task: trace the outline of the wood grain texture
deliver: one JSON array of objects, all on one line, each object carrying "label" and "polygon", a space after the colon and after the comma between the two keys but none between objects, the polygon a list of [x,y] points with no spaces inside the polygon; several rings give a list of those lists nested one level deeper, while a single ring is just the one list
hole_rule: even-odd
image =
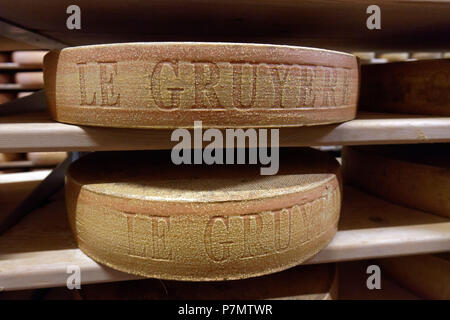
[{"label": "wood grain texture", "polygon": [[137,281],[128,281],[112,283],[89,285],[85,286],[78,292],[82,299],[87,300],[109,299],[130,300],[260,300],[264,299],[275,300],[326,300],[337,299],[338,282],[337,267],[333,264],[326,265],[304,266],[292,268],[278,273],[250,279],[216,282],[187,282],[149,279]]},{"label": "wood grain texture", "polygon": [[67,29],[65,22],[65,12],[71,1],[47,0],[45,6],[35,7],[35,0],[16,0],[12,6],[8,2],[0,3],[0,17],[5,20],[46,35],[71,46],[104,43],[111,43],[137,41],[206,41],[251,42],[288,44],[358,51],[367,50],[371,51],[432,50],[450,50],[450,45],[448,41],[450,8],[448,1],[434,0],[385,0],[379,3],[382,13],[382,27],[378,30],[369,30],[366,26],[366,8],[373,3],[367,0],[360,1],[356,0],[288,0],[284,1],[268,0],[216,0],[212,6],[209,1],[195,0],[171,0],[161,1],[129,0],[125,6],[122,0],[109,0],[106,7],[102,1],[79,0],[75,3],[82,9],[82,28],[76,31]]},{"label": "wood grain texture", "polygon": [[450,300],[450,253],[438,255],[425,255],[401,257],[376,260],[384,272],[388,274],[400,284],[413,292],[419,296],[427,299]]},{"label": "wood grain texture", "polygon": [[365,110],[379,112],[404,113],[446,116],[450,116],[450,59],[438,59],[436,60],[426,60],[370,65],[365,65],[361,66],[361,86],[360,109]]},{"label": "wood grain texture", "polygon": [[450,147],[446,144],[432,144],[428,145],[408,146],[402,145],[390,146],[356,147],[344,147],[343,152],[343,169],[346,182],[354,184],[370,192],[397,203],[443,216],[450,217]]},{"label": "wood grain texture", "polygon": [[[157,149],[172,149],[176,143],[171,141],[172,130],[150,130],[103,128],[80,126],[65,124],[52,121],[46,113],[28,113],[24,114],[0,117],[0,151],[9,152],[50,151],[142,150]],[[340,124],[280,129],[280,146],[354,145],[416,143],[450,142],[450,117],[437,117],[410,115],[403,115],[368,113],[360,113],[356,119]]]},{"label": "wood grain texture", "polygon": [[202,121],[204,127],[271,127],[325,124],[350,120],[355,117],[359,83],[359,70],[356,56],[333,51],[301,47],[247,44],[203,43],[131,43],[126,44],[103,45],[69,48],[50,52],[44,59],[44,71],[46,94],[50,112],[56,121],[84,125],[129,128],[159,128],[194,127],[194,121]]},{"label": "wood grain texture", "polygon": [[69,220],[80,249],[95,260],[115,269],[143,276],[177,280],[204,281],[238,279],[251,277],[277,272],[296,265],[313,256],[329,243],[337,230],[341,199],[341,190],[339,182],[339,163],[325,153],[311,149],[282,150],[280,157],[280,170],[275,176],[261,176],[257,165],[184,165],[178,166],[171,164],[170,152],[152,152],[104,153],[90,154],[74,163],[68,170],[66,182],[66,197]]}]

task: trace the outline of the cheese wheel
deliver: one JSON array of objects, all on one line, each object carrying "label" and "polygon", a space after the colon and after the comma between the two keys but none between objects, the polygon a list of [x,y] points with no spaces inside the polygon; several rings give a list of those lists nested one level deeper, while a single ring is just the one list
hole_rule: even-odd
[{"label": "cheese wheel", "polygon": [[392,53],[383,53],[378,56],[378,58],[385,59],[390,62],[403,61],[407,60],[409,57],[409,53],[405,52],[394,52]]},{"label": "cheese wheel", "polygon": [[65,152],[29,152],[27,155],[28,160],[30,160],[34,166],[35,165],[48,166],[57,165],[63,161],[67,157],[67,153]]},{"label": "cheese wheel", "polygon": [[274,176],[261,176],[258,165],[172,165],[169,152],[121,152],[89,154],[71,165],[66,176],[66,201],[70,225],[81,250],[96,261],[121,271],[148,277],[178,280],[201,281],[212,281],[247,278],[277,272],[299,264],[317,253],[328,244],[336,232],[341,202],[341,189],[339,181],[339,165],[333,157],[314,149],[281,150],[280,170]]},{"label": "cheese wheel", "polygon": [[12,62],[22,65],[42,65],[43,63],[43,59],[45,55],[48,51],[40,50],[30,50],[28,51],[14,51],[11,56]]},{"label": "cheese wheel", "polygon": [[124,300],[267,300],[326,300],[337,299],[338,279],[336,266],[331,264],[296,267],[278,273],[250,279],[216,282],[200,282],[162,281],[151,279],[89,285],[83,285],[78,292],[82,299],[91,300],[119,299]]},{"label": "cheese wheel", "polygon": [[410,56],[414,59],[420,60],[439,59],[443,57],[443,54],[440,52],[418,52],[414,53]]},{"label": "cheese wheel", "polygon": [[370,65],[365,65],[361,67],[361,96],[359,106],[364,110],[379,112],[404,113],[432,115],[450,116],[450,59],[440,59],[436,60],[427,60],[404,62]]},{"label": "cheese wheel", "polygon": [[429,255],[411,256],[383,259],[377,261],[383,272],[385,272],[402,285],[423,298],[429,299],[450,300],[450,253],[438,255]]},{"label": "cheese wheel", "polygon": [[22,85],[26,86],[39,87],[43,87],[44,83],[43,74],[43,72],[17,72],[15,75],[15,82]]},{"label": "cheese wheel", "polygon": [[312,48],[288,46],[252,44],[197,43],[139,43],[84,46],[53,51],[46,55],[44,62],[45,89],[50,112],[56,121],[82,125],[130,128],[157,128],[194,127],[194,121],[202,121],[204,127],[266,127],[311,125],[341,122],[355,118],[359,84],[359,69],[356,57],[350,54]]},{"label": "cheese wheel", "polygon": [[450,218],[450,147],[446,144],[424,144],[422,145],[403,145],[360,147],[343,147],[343,167],[345,180],[386,199],[410,207]]}]

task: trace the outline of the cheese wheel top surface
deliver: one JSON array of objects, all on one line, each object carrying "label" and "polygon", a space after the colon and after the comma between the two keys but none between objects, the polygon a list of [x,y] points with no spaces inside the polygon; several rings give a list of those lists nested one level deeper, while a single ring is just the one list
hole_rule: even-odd
[{"label": "cheese wheel top surface", "polygon": [[[171,163],[170,153],[165,151],[151,152],[142,151],[128,152],[101,152],[88,155],[73,164],[68,172],[68,176],[85,189],[95,193],[127,198],[131,198],[154,201],[196,202],[219,202],[258,199],[286,195],[297,192],[312,190],[324,183],[336,179],[338,164],[333,158],[313,149],[291,150],[281,149],[280,159],[282,159],[278,174],[271,176],[260,176],[260,165],[175,165]],[[234,150],[235,154],[242,151]]]}]

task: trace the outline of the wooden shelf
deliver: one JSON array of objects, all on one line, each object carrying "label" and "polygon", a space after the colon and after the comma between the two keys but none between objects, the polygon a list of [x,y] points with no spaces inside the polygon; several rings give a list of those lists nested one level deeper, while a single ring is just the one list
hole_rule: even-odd
[{"label": "wooden shelf", "polygon": [[0,83],[0,91],[32,91],[41,90],[42,88],[42,86],[34,85],[26,85],[15,83]]},{"label": "wooden shelf", "polygon": [[[330,244],[316,256],[309,260],[306,264],[312,264],[425,253],[444,252],[450,250],[450,220],[445,218],[398,206],[366,194],[350,186],[346,186],[342,213],[338,232]],[[77,265],[81,268],[82,284],[117,281],[139,278],[134,276],[119,272],[97,263],[82,253],[78,248],[69,229],[66,217],[64,200],[60,194],[55,199],[43,207],[34,211],[0,238],[0,286],[5,290],[62,286],[66,284],[67,275],[66,271],[68,266]],[[11,178],[0,183],[7,188],[7,183],[17,183],[17,178]],[[27,183],[35,183],[38,177],[35,173],[35,178],[29,178]],[[0,197],[0,205],[11,197]],[[12,204],[5,203],[4,207],[11,207]]]},{"label": "wooden shelf", "polygon": [[[45,113],[30,113],[18,115],[0,117],[0,152],[57,151],[130,150],[155,149],[170,149],[176,144],[170,140],[172,130],[115,129],[70,125],[52,121]],[[431,117],[425,116],[360,113],[357,119],[340,124],[293,128],[285,128],[280,130],[280,146],[287,146],[353,145],[376,144],[423,143],[442,142],[450,142],[450,117]]]},{"label": "wooden shelf", "polygon": [[126,7],[121,0],[99,1],[80,0],[76,2],[82,12],[82,28],[78,30],[67,30],[64,17],[68,4],[64,1],[52,0],[46,1],[45,6],[35,6],[34,0],[16,0],[13,5],[6,1],[0,4],[0,19],[34,32],[48,40],[33,41],[33,36],[24,37],[23,42],[44,48],[54,47],[53,39],[71,46],[78,45],[121,42],[152,41],[208,41],[278,43],[357,51],[391,50],[449,50],[450,46],[448,41],[450,8],[448,1],[436,0],[423,1],[413,0],[385,0],[380,3],[382,22],[381,29],[369,30],[366,26],[368,1],[348,0],[328,0],[324,1],[306,0],[289,0],[285,1],[261,0],[236,1],[232,0],[216,0],[213,5],[206,1],[191,0],[186,3],[178,0],[160,1],[136,0]]},{"label": "wooden shelf", "polygon": [[43,66],[41,65],[24,65],[12,62],[0,62],[0,71],[5,72],[5,71],[9,72],[18,71],[42,71]]}]

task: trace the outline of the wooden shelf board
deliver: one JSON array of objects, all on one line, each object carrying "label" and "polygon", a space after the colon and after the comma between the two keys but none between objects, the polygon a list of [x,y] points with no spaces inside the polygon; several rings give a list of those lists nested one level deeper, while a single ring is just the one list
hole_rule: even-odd
[{"label": "wooden shelf board", "polygon": [[[327,247],[306,264],[323,263],[385,257],[401,255],[420,254],[450,251],[450,220],[445,218],[398,206],[366,194],[350,186],[346,186],[343,209],[338,234]],[[67,268],[73,264],[80,267],[83,284],[137,279],[138,277],[119,272],[97,263],[85,255],[77,247],[67,224],[64,203],[59,194],[55,200],[36,210],[0,238],[0,286],[4,290],[64,286],[68,275]]]},{"label": "wooden shelf board", "polygon": [[[368,1],[346,0],[328,0],[324,1],[306,0],[299,1],[249,0],[245,1],[223,0],[215,1],[213,7],[204,1],[190,0],[187,5],[179,0],[157,1],[150,1],[137,0],[124,7],[122,0],[110,0],[106,6],[103,1],[78,0],[77,4],[82,10],[82,26],[80,30],[68,30],[64,21],[68,2],[56,0],[47,0],[45,6],[33,6],[34,0],[16,0],[12,6],[9,2],[0,3],[0,18],[49,38],[71,45],[80,45],[104,43],[147,41],[200,41],[253,42],[291,44],[355,51],[404,50],[443,50],[450,49],[448,40],[450,7],[448,1],[436,0],[423,1],[413,0],[386,0],[379,4],[381,11],[381,29],[371,31],[366,27]],[[32,41],[33,37],[29,36],[24,39],[43,48],[48,48],[53,43]]]},{"label": "wooden shelf board", "polygon": [[42,71],[43,66],[41,65],[25,65],[12,62],[1,62],[0,65],[0,70],[1,72],[22,71]]},{"label": "wooden shelf board", "polygon": [[[29,113],[17,115],[0,117],[0,152],[57,151],[131,150],[154,149],[170,149],[177,143],[170,140],[172,130],[117,129],[81,126],[65,124],[52,121],[45,113]],[[360,113],[357,119],[339,124],[292,128],[284,128],[280,130],[280,146],[287,146],[353,145],[450,142],[450,117],[437,117],[367,113]]]},{"label": "wooden shelf board", "polygon": [[32,91],[41,90],[42,88],[42,86],[34,85],[25,85],[17,83],[0,83],[0,91]]}]

